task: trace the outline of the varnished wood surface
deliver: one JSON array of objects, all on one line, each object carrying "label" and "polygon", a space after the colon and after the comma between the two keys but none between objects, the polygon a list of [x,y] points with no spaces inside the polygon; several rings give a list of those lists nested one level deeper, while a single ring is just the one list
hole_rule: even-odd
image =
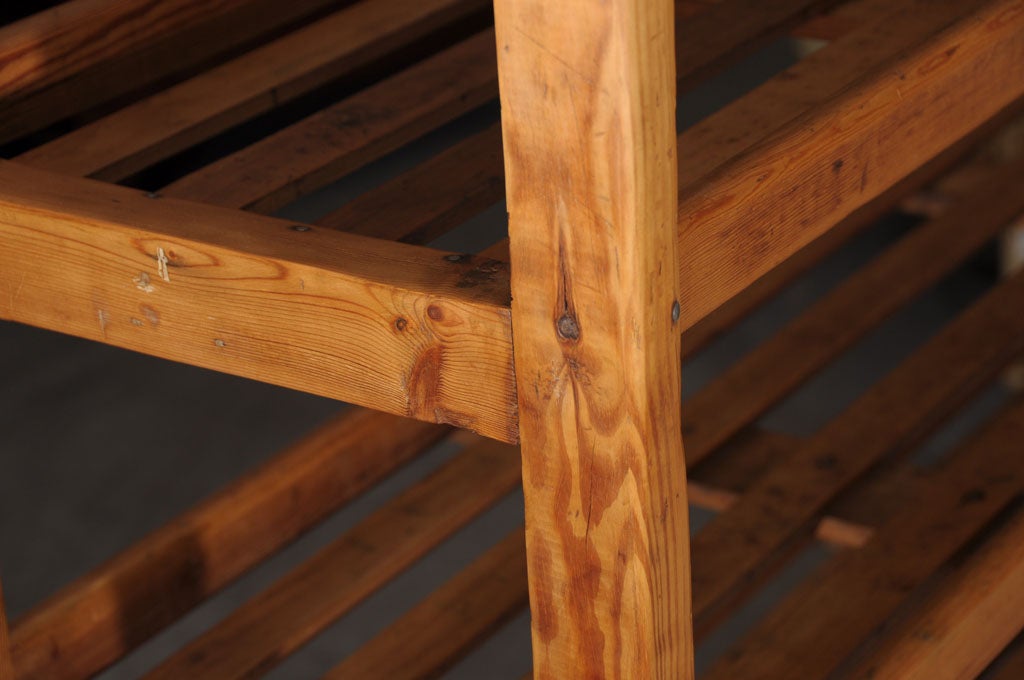
[{"label": "varnished wood surface", "polygon": [[243,55],[143,99],[22,154],[17,160],[36,167],[117,182],[194,144],[292,100],[343,75],[350,74],[392,51],[407,46],[445,25],[485,9],[486,0],[363,0]]},{"label": "varnished wood surface", "polygon": [[[848,676],[853,680],[930,680],[941,677],[962,680],[976,679],[1024,627],[1024,514],[1018,509],[960,564],[934,587],[934,591],[885,637],[880,648],[859,664]],[[1016,435],[1024,437],[1024,427]]]},{"label": "varnished wood surface", "polygon": [[675,87],[671,3],[616,0],[607,3],[501,0],[495,4],[512,270],[515,359],[519,400],[535,674],[542,679],[594,678],[688,678],[694,673],[689,612],[688,542],[684,460],[679,435],[679,338],[672,311],[679,294],[675,241]]},{"label": "varnished wood surface", "polygon": [[0,141],[7,141],[126,94],[207,64],[211,59],[257,42],[275,31],[316,14],[331,4],[332,0],[297,0],[285,3],[274,0],[72,0],[0,29]]},{"label": "varnished wood surface", "polygon": [[303,226],[242,212],[146,195],[133,190],[48,174],[8,162],[0,163],[0,226],[4,247],[0,252],[0,315],[5,318],[424,420],[456,424],[500,440],[516,440],[507,289],[502,268],[468,259],[451,261],[441,252]]},{"label": "varnished wood surface", "polygon": [[351,410],[328,423],[222,491],[141,540],[105,564],[71,584],[20,618],[12,631],[13,654],[20,680],[70,680],[94,675],[330,514],[440,438],[448,428],[363,410]]},{"label": "varnished wood surface", "polygon": [[388,503],[379,510],[169,658],[146,677],[150,680],[188,678],[218,680],[253,677],[263,674],[312,637],[509,492],[520,482],[520,465],[515,449],[489,440],[461,452],[456,458]]}]

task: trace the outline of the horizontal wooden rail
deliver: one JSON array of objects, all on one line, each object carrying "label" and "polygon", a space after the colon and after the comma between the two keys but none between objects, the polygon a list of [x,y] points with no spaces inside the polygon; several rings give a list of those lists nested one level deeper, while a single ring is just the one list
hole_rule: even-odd
[{"label": "horizontal wooden rail", "polygon": [[[887,633],[881,647],[858,665],[856,670],[849,674],[850,680],[930,680],[941,677],[962,678],[977,678],[1024,627],[1024,514],[1018,510],[1004,524],[937,586],[927,599],[909,618]],[[1017,436],[1024,436],[1023,427]]]},{"label": "horizontal wooden rail", "polygon": [[707,680],[776,680],[792,669],[793,659],[800,659],[801,678],[812,680],[828,677],[835,667],[894,612],[910,593],[959,550],[1018,494],[1024,479],[1024,459],[1019,454],[1019,443],[1024,437],[1024,406],[1016,405],[965,446],[922,489],[921,495],[907,497],[904,507],[881,528],[864,548],[840,554],[797,588],[707,674]]},{"label": "horizontal wooden rail", "polygon": [[329,422],[206,501],[151,534],[95,570],[72,583],[16,621],[12,631],[12,649],[19,680],[68,680],[91,677],[364,491],[442,437],[450,429],[371,411],[353,409]]},{"label": "horizontal wooden rail", "polygon": [[512,376],[507,277],[500,267],[430,250],[303,226],[238,211],[161,198],[89,180],[56,176],[5,161],[0,168],[0,318],[5,318],[423,420],[454,424],[500,440],[514,441],[517,434]]},{"label": "horizontal wooden rail", "polygon": [[335,0],[296,0],[284,3],[270,0],[71,0],[0,29],[0,142],[5,142],[136,90],[207,64],[210,60],[248,46],[274,32],[305,19],[329,7]]},{"label": "horizontal wooden rail", "polygon": [[[946,28],[926,38],[919,47],[886,62],[754,146],[705,177],[695,177],[686,170],[687,156],[685,138],[680,142],[681,176],[679,247],[682,253],[683,326],[690,326],[735,295],[788,256],[1024,95],[1024,4],[1021,0],[955,1],[955,12],[964,15]],[[943,14],[939,8],[923,12],[918,8],[911,20],[926,23]],[[902,29],[899,17],[888,17],[887,31]],[[811,63],[822,51],[804,60]]]},{"label": "horizontal wooden rail", "polygon": [[43,169],[119,182],[137,171],[308,92],[342,75],[350,74],[394,50],[406,47],[441,27],[487,8],[487,0],[363,0],[232,60],[150,96],[22,154],[17,160]]},{"label": "horizontal wooden rail", "polygon": [[431,475],[398,496],[312,558],[295,569],[160,665],[148,678],[174,680],[182,678],[221,680],[254,677],[266,672],[284,658],[516,487],[520,480],[520,461],[513,448],[493,442],[484,442],[463,451]]}]

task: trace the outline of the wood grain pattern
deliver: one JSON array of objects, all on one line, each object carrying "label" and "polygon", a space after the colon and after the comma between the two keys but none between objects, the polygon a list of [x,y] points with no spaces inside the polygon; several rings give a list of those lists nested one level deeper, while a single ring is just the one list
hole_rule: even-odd
[{"label": "wood grain pattern", "polygon": [[828,363],[891,315],[950,273],[987,244],[1024,211],[1024,193],[1018,190],[1024,182],[1024,161],[1005,168],[995,167],[979,177],[943,216],[923,224],[860,269],[766,341],[730,367],[683,404],[683,432],[690,464],[697,462],[781,400]]},{"label": "wood grain pattern", "polygon": [[[692,254],[682,260],[683,326],[690,326],[804,245],[1024,94],[1024,1],[1003,0],[981,3],[956,1],[957,11],[969,15],[927,39],[919,48],[891,60],[784,127],[708,177],[695,178],[684,169],[679,211],[679,252]],[[931,10],[916,14],[918,22],[942,14]]]},{"label": "wood grain pattern", "polygon": [[495,5],[511,245],[515,359],[519,399],[535,673],[541,679],[595,678],[688,678],[694,673],[689,611],[688,544],[685,468],[679,432],[679,337],[671,313],[678,294],[675,228],[675,95],[672,2],[499,0]]},{"label": "wood grain pattern", "polygon": [[280,28],[312,16],[330,5],[333,0],[298,0],[286,3],[269,0],[71,0],[0,29],[0,142],[5,142],[149,85],[188,72],[238,48],[248,46]]},{"label": "wood grain pattern", "polygon": [[771,680],[784,676],[798,662],[802,677],[811,680],[825,678],[904,602],[911,592],[960,549],[1019,494],[1024,482],[1024,459],[1019,454],[1019,443],[1024,437],[1024,409],[1017,404],[956,453],[953,459],[921,488],[922,494],[908,497],[901,510],[880,528],[872,540],[862,549],[840,553],[794,591],[709,671],[708,680],[760,679]]},{"label": "wood grain pattern", "polygon": [[346,680],[356,678],[367,680],[432,680],[439,677],[478,642],[527,605],[525,534],[520,528],[509,535],[381,633],[324,676],[325,680]]},{"label": "wood grain pattern", "polygon": [[1016,312],[1024,302],[1024,274],[1001,283],[905,361],[790,456],[763,475],[732,508],[712,519],[693,540],[695,558],[693,568],[695,617],[714,616],[714,609],[728,600],[733,591],[766,566],[775,553],[804,540],[828,502],[849,487],[885,456],[896,456],[918,442],[960,404],[986,384],[1003,367],[1024,349],[1024,318]]},{"label": "wood grain pattern", "polygon": [[221,206],[270,212],[334,180],[494,98],[497,93],[493,33],[486,30],[348,98],[170,184],[162,193]]},{"label": "wood grain pattern", "polygon": [[930,680],[941,677],[953,680],[970,680],[978,677],[1024,627],[1024,514],[1018,510],[960,565],[942,581],[914,613],[886,635],[881,646],[848,675],[852,680]]},{"label": "wood grain pattern", "polygon": [[59,177],[12,163],[0,163],[0,316],[164,357],[429,421],[455,424],[504,441],[516,441],[516,423],[506,271],[496,265],[462,257],[452,262],[441,252],[302,226],[237,211],[161,198],[88,180]]},{"label": "wood grain pattern", "polygon": [[21,155],[16,160],[43,169],[118,182],[144,168],[257,115],[284,104],[337,77],[347,74],[452,22],[483,10],[488,4],[483,0],[361,1],[228,62],[132,104]]},{"label": "wood grain pattern", "polygon": [[516,487],[520,480],[520,464],[514,448],[491,441],[465,450],[433,474],[401,494],[322,551],[242,606],[207,632],[180,650],[146,677],[152,680],[186,678],[220,680],[261,676],[320,631]]},{"label": "wood grain pattern", "polygon": [[103,565],[75,581],[19,619],[12,632],[12,651],[21,680],[67,680],[92,676],[367,489],[442,437],[450,429],[370,411],[353,409],[337,417],[215,495],[139,541]]}]

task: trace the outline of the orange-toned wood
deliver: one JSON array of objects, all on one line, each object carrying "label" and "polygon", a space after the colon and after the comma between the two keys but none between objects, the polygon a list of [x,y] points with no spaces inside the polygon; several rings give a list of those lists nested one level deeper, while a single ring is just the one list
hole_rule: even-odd
[{"label": "orange-toned wood", "polygon": [[1017,680],[1024,676],[1024,636],[1020,636],[1008,649],[1006,653],[1000,658],[986,677],[986,680]]},{"label": "orange-toned wood", "polygon": [[12,651],[20,680],[67,680],[92,676],[349,501],[440,438],[448,428],[354,408],[332,420],[263,465],[67,587],[19,619],[12,632]]},{"label": "orange-toned wood", "polygon": [[418,419],[453,424],[510,442],[517,438],[506,274],[497,266],[478,271],[475,260],[449,261],[442,252],[314,228],[298,232],[286,221],[165,198],[148,198],[140,192],[86,180],[53,175],[4,161],[0,170],[0,316],[147,353],[302,390]]},{"label": "orange-toned wood", "polygon": [[223,680],[260,676],[450,535],[516,487],[520,480],[520,464],[514,448],[494,442],[485,442],[464,451],[433,474],[401,494],[322,551],[242,606],[207,632],[180,650],[146,677],[152,680],[185,678]]},{"label": "orange-toned wood", "polygon": [[525,534],[521,528],[512,533],[348,658],[325,676],[325,680],[347,680],[355,678],[390,680],[432,680],[439,677],[468,650],[527,604]]},{"label": "orange-toned wood", "polygon": [[949,574],[914,612],[895,629],[887,632],[880,648],[859,664],[849,677],[861,680],[931,680],[939,677],[954,680],[970,680],[979,676],[1024,627],[1024,514],[1018,510]]},{"label": "orange-toned wood", "polygon": [[0,29],[0,141],[5,142],[146,86],[205,65],[211,60],[251,44],[273,32],[315,14],[332,4],[332,0],[297,0],[285,3],[273,0],[71,0]]},{"label": "orange-toned wood", "polygon": [[792,593],[713,667],[707,676],[708,680],[773,680],[786,676],[798,662],[802,679],[813,680],[826,677],[905,601],[910,593],[962,547],[1018,494],[1024,479],[1024,459],[1020,456],[1019,443],[1024,437],[1024,408],[1019,404],[1009,410],[966,445],[914,496],[909,496],[902,509],[883,526],[863,549],[847,551],[835,557]]},{"label": "orange-toned wood", "polygon": [[257,115],[284,104],[333,79],[352,72],[398,48],[402,48],[445,25],[486,8],[487,0],[363,0],[239,57],[143,99],[21,155],[17,160],[41,168],[117,182],[152,164]]},{"label": "orange-toned wood", "polygon": [[601,678],[683,679],[692,676],[685,465],[679,434],[679,339],[673,310],[679,298],[675,236],[675,93],[672,4],[669,0],[549,3],[543,0],[500,0],[495,4],[511,253],[515,356],[520,415],[535,675],[540,679]]},{"label": "orange-toned wood", "polygon": [[809,537],[815,519],[832,499],[856,481],[884,456],[898,455],[916,443],[1024,349],[1024,318],[1017,312],[1024,303],[1024,273],[998,285],[796,451],[759,478],[731,509],[715,517],[693,540],[695,558],[693,568],[695,617],[714,617],[716,607],[728,604],[733,593],[770,564],[772,556]]},{"label": "orange-toned wood", "polygon": [[0,680],[14,680],[14,674],[10,651],[10,641],[3,597],[2,584],[0,582]]}]

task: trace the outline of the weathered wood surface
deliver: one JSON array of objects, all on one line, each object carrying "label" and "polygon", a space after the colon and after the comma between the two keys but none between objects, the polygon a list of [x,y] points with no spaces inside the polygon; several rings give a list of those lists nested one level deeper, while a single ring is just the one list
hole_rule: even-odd
[{"label": "weathered wood surface", "polygon": [[0,28],[0,142],[6,142],[103,103],[208,64],[212,60],[255,43],[279,30],[325,10],[334,0],[297,0],[285,3],[274,0],[72,0]]},{"label": "weathered wood surface", "polygon": [[20,680],[70,680],[91,677],[370,487],[442,437],[449,428],[354,408],[329,422],[217,494],[136,543],[100,567],[67,586],[19,619],[12,630],[12,652]]},{"label": "weathered wood surface", "polygon": [[688,678],[694,672],[689,614],[688,533],[684,461],[679,432],[679,338],[672,311],[678,297],[675,237],[675,88],[671,2],[546,2],[542,0],[500,0],[495,6],[511,249],[515,356],[519,400],[535,671],[538,678]]},{"label": "weathered wood surface", "polygon": [[520,479],[520,465],[514,447],[487,441],[463,451],[431,475],[399,495],[362,522],[180,650],[145,677],[151,680],[184,678],[222,680],[260,676],[398,574],[517,486]]},{"label": "weathered wood surface", "polygon": [[507,442],[517,439],[506,276],[501,268],[472,260],[451,261],[441,252],[303,226],[247,213],[157,197],[92,181],[52,175],[5,161],[0,168],[0,316],[131,349],[424,420],[458,425]]}]

